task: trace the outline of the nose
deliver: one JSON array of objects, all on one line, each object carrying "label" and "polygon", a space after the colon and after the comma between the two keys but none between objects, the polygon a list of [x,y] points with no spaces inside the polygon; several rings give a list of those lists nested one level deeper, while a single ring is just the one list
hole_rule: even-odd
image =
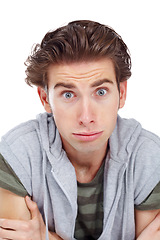
[{"label": "nose", "polygon": [[80,104],[79,109],[79,124],[84,126],[87,127],[89,125],[94,123],[95,121],[95,113],[94,115],[95,110],[93,104],[92,105],[91,100],[87,99],[83,99]]}]

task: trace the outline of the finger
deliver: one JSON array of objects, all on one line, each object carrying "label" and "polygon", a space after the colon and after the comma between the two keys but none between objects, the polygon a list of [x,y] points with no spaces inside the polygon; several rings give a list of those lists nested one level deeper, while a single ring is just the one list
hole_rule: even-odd
[{"label": "finger", "polygon": [[12,230],[17,231],[15,230],[27,231],[28,229],[28,225],[26,221],[20,220],[16,220],[4,219],[0,219],[0,232],[2,228],[3,229],[10,229],[10,231]]},{"label": "finger", "polygon": [[5,239],[9,240],[7,239],[14,240],[20,240],[22,236],[20,233],[12,230],[8,230],[0,228],[0,239]]},{"label": "finger", "polygon": [[25,236],[25,239],[24,237],[24,233],[19,232],[15,231],[2,229],[1,231],[0,229],[0,237],[1,237],[0,239],[6,240],[4,239],[9,240],[18,240],[27,239],[31,239],[27,237],[29,236]]},{"label": "finger", "polygon": [[26,204],[31,213],[31,217],[32,219],[39,216],[39,210],[37,205],[34,201],[30,200],[32,199],[28,196],[25,197]]}]

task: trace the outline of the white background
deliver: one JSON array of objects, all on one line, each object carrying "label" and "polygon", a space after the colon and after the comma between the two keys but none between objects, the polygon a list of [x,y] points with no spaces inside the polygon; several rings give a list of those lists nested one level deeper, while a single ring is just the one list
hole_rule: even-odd
[{"label": "white background", "polygon": [[40,112],[44,111],[38,98],[36,88],[31,88],[24,83],[25,73],[25,69],[24,62],[29,54],[34,43],[40,43],[46,32],[66,24],[70,21],[82,19],[94,20],[112,27],[120,34],[128,46],[130,50],[132,58],[132,76],[128,82],[128,94],[125,108],[119,112],[121,116],[134,118],[141,122],[142,126],[155,133],[160,135],[160,115],[159,111],[160,97],[160,9],[159,0],[114,0],[106,1],[82,0],[78,1],[74,0],[26,0],[6,0],[0,2],[0,137],[11,128],[20,123],[35,117]]}]

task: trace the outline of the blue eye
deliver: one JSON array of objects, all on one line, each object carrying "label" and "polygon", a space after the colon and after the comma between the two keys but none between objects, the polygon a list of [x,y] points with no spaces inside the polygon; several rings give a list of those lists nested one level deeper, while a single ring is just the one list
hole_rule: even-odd
[{"label": "blue eye", "polygon": [[99,89],[96,93],[96,95],[101,96],[102,96],[106,95],[107,91],[108,90],[103,89]]},{"label": "blue eye", "polygon": [[64,98],[69,99],[73,97],[74,96],[73,93],[69,92],[66,92],[63,94]]}]

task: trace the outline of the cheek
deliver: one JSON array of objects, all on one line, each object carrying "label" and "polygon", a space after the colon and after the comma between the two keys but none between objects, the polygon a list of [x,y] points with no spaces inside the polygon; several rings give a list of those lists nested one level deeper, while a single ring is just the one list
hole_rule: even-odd
[{"label": "cheek", "polygon": [[58,103],[55,99],[50,97],[50,105],[54,118],[57,128],[58,127],[60,126],[61,128],[62,122],[63,120],[64,122],[65,124],[64,117],[65,119],[65,114],[63,110],[64,109],[61,109]]},{"label": "cheek", "polygon": [[57,126],[58,124],[58,123],[63,121],[65,124],[65,120],[63,119],[66,119],[65,112],[58,108],[59,107],[54,107],[56,108],[53,108],[53,115]]},{"label": "cheek", "polygon": [[117,115],[119,107],[119,98],[120,97],[116,96],[115,97],[111,99],[103,106],[103,111],[102,108],[99,108],[100,113],[99,111],[100,120],[101,124],[106,128],[109,133],[112,132],[115,127],[117,119]]},{"label": "cheek", "polygon": [[119,108],[119,96],[117,94],[112,97],[108,99],[107,100],[103,107],[103,110],[104,114],[108,115],[108,117],[112,115],[114,116],[115,114],[116,116]]},{"label": "cheek", "polygon": [[72,115],[74,114],[70,115],[69,112],[68,113],[67,109],[61,108],[56,105],[56,106],[53,110],[53,114],[56,125],[60,133],[65,132],[66,132],[67,128],[68,130],[72,127],[70,126],[72,123]]},{"label": "cheek", "polygon": [[119,92],[117,91],[113,96],[111,103],[111,110],[112,112],[117,114],[119,108],[120,100]]}]

